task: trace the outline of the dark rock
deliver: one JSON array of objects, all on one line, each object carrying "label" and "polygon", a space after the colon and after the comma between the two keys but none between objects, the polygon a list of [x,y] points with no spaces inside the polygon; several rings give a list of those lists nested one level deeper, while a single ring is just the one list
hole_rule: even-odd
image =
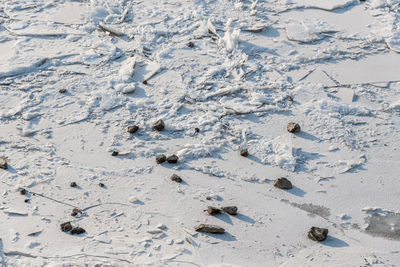
[{"label": "dark rock", "polygon": [[231,215],[237,215],[238,209],[236,206],[228,206],[226,207],[222,207],[222,211]]},{"label": "dark rock", "polygon": [[74,216],[81,215],[82,215],[82,211],[80,209],[76,208],[74,208],[71,214],[71,216],[76,217]]},{"label": "dark rock", "polygon": [[6,159],[4,157],[0,157],[0,168],[5,170],[8,169],[8,165]]},{"label": "dark rock", "polygon": [[142,83],[145,85],[149,84],[148,83],[147,80],[144,80]]},{"label": "dark rock", "polygon": [[183,181],[181,177],[175,174],[173,174],[170,178],[171,180],[176,182],[181,183]]},{"label": "dark rock", "polygon": [[281,177],[283,178],[279,178],[274,181],[274,186],[281,189],[292,189],[292,184],[287,178]]},{"label": "dark rock", "polygon": [[29,203],[30,199],[25,199],[24,201],[25,203]]},{"label": "dark rock", "polygon": [[289,122],[287,126],[287,128],[288,132],[293,133],[297,133],[301,131],[300,125],[296,123],[292,122]]},{"label": "dark rock", "polygon": [[134,126],[129,126],[127,127],[127,131],[131,134],[132,134],[136,133],[139,129],[140,128],[136,125],[132,125]]},{"label": "dark rock", "polygon": [[197,133],[201,132],[200,131],[200,130],[197,126],[195,129],[196,134]]},{"label": "dark rock", "polygon": [[100,182],[99,185],[100,187],[104,188],[106,186],[104,184]]},{"label": "dark rock", "polygon": [[73,235],[76,234],[82,234],[86,232],[83,228],[79,227],[76,227],[72,229],[70,233]]},{"label": "dark rock", "polygon": [[167,160],[166,155],[162,154],[160,154],[156,156],[156,161],[159,165],[160,164],[166,161]]},{"label": "dark rock", "polygon": [[208,207],[207,212],[209,213],[207,214],[213,215],[220,214],[222,212],[221,209],[215,207],[209,206]]},{"label": "dark rock", "polygon": [[328,234],[328,229],[324,228],[315,227],[311,227],[311,228],[308,233],[308,237],[312,240],[315,241],[323,241],[327,238]]},{"label": "dark rock", "polygon": [[67,89],[63,88],[59,90],[59,93],[66,93],[67,91]]},{"label": "dark rock", "polygon": [[187,45],[189,48],[193,48],[194,47],[194,43],[192,42],[188,42]]},{"label": "dark rock", "polygon": [[292,96],[288,96],[287,100],[290,102],[293,102],[294,100]]},{"label": "dark rock", "polygon": [[61,224],[61,231],[66,232],[70,231],[72,228],[72,226],[70,222],[66,222],[66,223]]},{"label": "dark rock", "polygon": [[118,156],[119,154],[119,152],[117,151],[113,151],[111,155],[114,156]]},{"label": "dark rock", "polygon": [[200,225],[195,228],[195,229],[197,232],[201,232],[217,234],[221,234],[225,233],[225,229],[219,226],[207,224],[200,224]]},{"label": "dark rock", "polygon": [[77,186],[76,182],[71,182],[70,185],[70,187],[77,187]]},{"label": "dark rock", "polygon": [[161,119],[159,120],[154,124],[152,128],[157,131],[163,131],[165,129],[165,125],[163,121]]},{"label": "dark rock", "polygon": [[26,189],[21,189],[20,194],[22,195],[26,195],[27,191]]},{"label": "dark rock", "polygon": [[173,164],[177,163],[179,158],[177,157],[179,156],[173,155],[169,156],[168,156],[166,160],[167,160],[168,163]]},{"label": "dark rock", "polygon": [[248,150],[247,149],[243,149],[240,151],[240,155],[244,157],[247,157],[248,155]]}]

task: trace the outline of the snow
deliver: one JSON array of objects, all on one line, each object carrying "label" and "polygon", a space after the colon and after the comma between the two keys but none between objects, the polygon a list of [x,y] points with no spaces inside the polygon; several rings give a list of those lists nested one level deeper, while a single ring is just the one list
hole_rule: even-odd
[{"label": "snow", "polygon": [[[0,266],[79,266],[84,265],[139,266],[358,266],[371,265],[396,266],[400,264],[399,242],[400,220],[398,184],[400,133],[400,0],[287,0],[283,1],[199,0],[157,0],[135,1],[107,0],[74,1],[66,0],[15,0],[0,2],[0,157],[6,157],[9,169],[0,169]],[[313,226],[329,228],[327,241],[317,243],[307,238],[307,231]],[[239,214],[210,216],[205,212],[208,206],[219,207],[238,206]],[[194,231],[199,224],[215,224],[227,230],[223,235],[204,234]],[[86,229],[85,234],[73,235],[61,231],[60,224],[65,222]],[[157,154],[178,155],[178,164],[156,164]],[[273,186],[273,181],[283,176],[294,184],[291,190],[281,190]],[[285,129],[289,122],[299,123],[302,130],[294,135]],[[151,126],[160,118],[165,122],[165,131],[155,132]],[[127,133],[127,126],[138,125],[140,130],[133,134]],[[169,178],[175,173],[184,181],[178,184]],[[73,217],[71,213],[75,207],[83,211],[81,215]],[[248,158],[239,154],[243,148],[248,149]]]}]

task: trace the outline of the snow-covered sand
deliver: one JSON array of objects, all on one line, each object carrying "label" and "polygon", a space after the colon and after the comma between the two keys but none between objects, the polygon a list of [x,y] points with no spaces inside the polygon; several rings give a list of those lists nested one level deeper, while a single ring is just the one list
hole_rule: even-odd
[{"label": "snow-covered sand", "polygon": [[[0,266],[7,266],[156,266],[367,266],[372,265],[395,266],[400,264],[400,189],[399,185],[400,107],[400,0],[265,0],[148,0],[140,1],[118,0],[2,0],[0,6],[0,156],[7,158],[8,170],[0,169]],[[240,214],[210,216],[205,211],[208,206],[219,207],[237,205]],[[310,240],[306,234],[312,226],[328,228],[328,239],[320,243]],[[218,225],[227,231],[221,235],[197,233],[195,227],[203,223]],[[179,164],[156,164],[155,156],[162,153],[179,155]],[[85,234],[73,235],[61,231],[60,225],[68,221],[86,230]],[[273,186],[273,180],[286,176],[293,184],[293,189],[285,191]],[[293,135],[285,127],[292,121],[300,124],[302,131]],[[151,126],[160,118],[165,122],[165,131],[155,132]],[[133,134],[126,132],[129,125],[139,125],[139,130]],[[179,175],[184,183],[170,181],[171,174]],[[83,213],[71,217],[73,208],[79,208]],[[244,147],[250,152],[247,158],[239,154]]]}]

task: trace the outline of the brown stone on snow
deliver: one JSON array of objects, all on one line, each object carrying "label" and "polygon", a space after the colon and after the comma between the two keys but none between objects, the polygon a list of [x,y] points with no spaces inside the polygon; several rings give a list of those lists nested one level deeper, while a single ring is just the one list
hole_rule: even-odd
[{"label": "brown stone on snow", "polygon": [[228,206],[226,207],[222,207],[222,211],[231,215],[237,215],[238,209],[236,206]]},{"label": "brown stone on snow", "polygon": [[166,158],[168,159],[166,159],[168,163],[174,164],[177,163],[179,158],[177,157],[179,156],[173,155],[170,156]]},{"label": "brown stone on snow", "polygon": [[171,180],[176,182],[181,183],[183,181],[181,177],[175,174],[173,174],[170,178]]},{"label": "brown stone on snow", "polygon": [[207,212],[209,213],[207,214],[213,215],[220,214],[222,212],[221,209],[215,207],[209,206],[208,207]]},{"label": "brown stone on snow", "polygon": [[320,242],[325,240],[327,238],[328,234],[328,229],[324,228],[315,227],[311,227],[311,228],[308,233],[308,236],[311,240]]},{"label": "brown stone on snow", "polygon": [[6,158],[2,157],[0,157],[0,168],[6,170],[8,168],[8,164],[7,163]]},{"label": "brown stone on snow", "polygon": [[248,150],[247,149],[243,149],[240,151],[240,155],[244,157],[247,157],[248,155]]},{"label": "brown stone on snow", "polygon": [[160,119],[161,120],[159,120],[154,124],[152,128],[157,131],[161,131],[164,130],[165,126],[164,122]]},{"label": "brown stone on snow", "polygon": [[83,228],[79,227],[76,227],[72,229],[70,233],[73,235],[76,234],[82,234],[86,232]]},{"label": "brown stone on snow", "polygon": [[288,190],[288,189],[292,189],[292,184],[287,178],[281,177],[283,178],[279,178],[274,181],[274,186],[278,188]]},{"label": "brown stone on snow", "polygon": [[78,209],[79,208],[74,208],[71,214],[71,216],[76,217],[74,216],[81,215],[82,215],[82,210]]},{"label": "brown stone on snow", "polygon": [[160,164],[166,161],[167,160],[166,155],[162,154],[160,154],[156,156],[156,161],[159,165]]},{"label": "brown stone on snow", "polygon": [[287,128],[288,132],[293,133],[297,133],[301,131],[301,128],[299,124],[293,122],[289,122],[287,126]]},{"label": "brown stone on snow", "polygon": [[210,233],[217,234],[221,234],[225,233],[225,229],[219,226],[207,224],[201,224],[194,229],[198,232]]},{"label": "brown stone on snow", "polygon": [[65,222],[67,223],[63,223],[59,226],[61,226],[61,231],[66,232],[70,231],[72,228],[72,226],[70,222]]},{"label": "brown stone on snow", "polygon": [[128,126],[127,129],[128,133],[132,134],[136,133],[139,129],[140,128],[136,125],[132,125],[134,126]]}]

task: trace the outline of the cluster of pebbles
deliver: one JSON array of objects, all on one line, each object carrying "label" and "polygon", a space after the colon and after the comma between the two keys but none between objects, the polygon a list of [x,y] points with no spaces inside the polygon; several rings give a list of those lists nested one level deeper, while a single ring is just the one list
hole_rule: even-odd
[{"label": "cluster of pebbles", "polygon": [[[238,215],[238,208],[235,206],[226,206],[219,208],[211,206],[208,206],[206,211],[209,215],[214,216],[224,213],[234,216]],[[328,229],[313,226],[308,232],[308,236],[311,240],[319,242],[326,240],[328,233]],[[198,232],[214,234],[225,234],[225,229],[217,225],[207,224],[201,224],[194,228]],[[70,233],[72,235],[79,235],[85,233],[85,229],[78,227],[72,227],[71,222],[66,222],[59,225],[62,232]],[[172,164],[178,163],[179,157],[174,154],[168,156],[164,154],[158,154],[155,159],[158,165],[165,162]],[[285,176],[277,179],[273,183],[274,187],[285,190],[291,190],[293,187],[292,183]],[[287,126],[287,131],[294,134],[300,132],[301,128],[299,124],[290,121]],[[156,131],[163,131],[165,128],[165,123],[160,119],[153,124],[152,129]],[[6,157],[0,157],[0,169],[8,170],[8,165]],[[71,216],[75,217],[79,217],[83,216],[84,212],[78,208],[74,208],[72,211]],[[139,126],[135,125],[127,126],[127,133],[134,134],[139,130]],[[170,180],[181,184],[184,180],[177,174],[173,174],[170,178]],[[245,148],[240,151],[240,155],[244,157],[249,157],[249,150]],[[25,188],[19,191],[22,195],[26,195],[28,192]],[[69,187],[78,187],[77,182],[71,182]],[[118,151],[112,152],[112,156],[118,156]],[[100,182],[98,186],[105,188],[104,184]],[[197,127],[196,132],[200,131]],[[60,92],[61,93],[65,93],[66,91]]]}]

